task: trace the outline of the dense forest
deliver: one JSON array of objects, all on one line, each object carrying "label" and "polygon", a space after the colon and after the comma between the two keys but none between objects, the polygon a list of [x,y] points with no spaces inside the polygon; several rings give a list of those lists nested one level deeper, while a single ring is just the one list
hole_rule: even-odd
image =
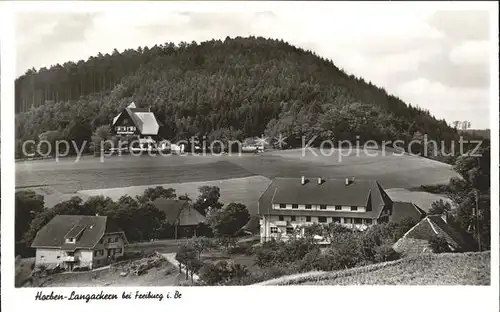
[{"label": "dense forest", "polygon": [[258,37],[228,39],[176,44],[170,43],[120,52],[115,50],[110,54],[100,54],[85,61],[69,62],[46,68],[29,70],[15,81],[16,137],[19,142],[28,139],[37,139],[46,131],[59,131],[66,139],[89,138],[99,126],[107,125],[118,112],[132,101],[139,107],[149,107],[165,125],[160,133],[162,137],[171,140],[185,139],[192,136],[206,136],[209,140],[225,138],[238,139],[265,134],[273,137],[280,133],[286,137],[291,146],[297,145],[300,137],[337,140],[355,140],[358,135],[361,142],[368,140],[409,140],[416,135],[427,134],[429,138],[447,142],[458,138],[458,131],[442,120],[437,120],[427,111],[406,103],[369,82],[346,73],[331,61],[280,40],[274,40]]}]

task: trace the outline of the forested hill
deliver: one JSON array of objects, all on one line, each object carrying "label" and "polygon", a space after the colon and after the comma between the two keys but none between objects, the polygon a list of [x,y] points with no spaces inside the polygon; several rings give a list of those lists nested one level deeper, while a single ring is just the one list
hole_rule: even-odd
[{"label": "forested hill", "polygon": [[35,138],[45,131],[59,131],[68,137],[82,131],[89,137],[98,126],[108,124],[121,109],[133,101],[140,107],[149,107],[166,126],[161,135],[168,139],[182,139],[194,135],[206,135],[210,139],[224,137],[234,139],[265,134],[274,135],[280,133],[291,138],[317,135],[321,138],[354,140],[358,134],[362,141],[370,139],[381,140],[409,139],[416,133],[426,133],[432,138],[449,141],[457,136],[457,131],[441,120],[437,120],[426,111],[409,105],[379,88],[338,68],[330,61],[282,41],[251,37],[238,38],[197,43],[181,43],[177,46],[170,43],[109,54],[100,54],[85,61],[71,62],[37,70],[30,70],[16,80],[16,137],[20,139]]}]

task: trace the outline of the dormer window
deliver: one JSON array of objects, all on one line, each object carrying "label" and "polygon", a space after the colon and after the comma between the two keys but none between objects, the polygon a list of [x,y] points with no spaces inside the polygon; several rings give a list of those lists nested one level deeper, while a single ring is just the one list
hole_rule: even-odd
[{"label": "dormer window", "polygon": [[85,225],[76,225],[66,234],[65,238],[65,242],[67,243],[74,244],[82,235],[86,227]]}]

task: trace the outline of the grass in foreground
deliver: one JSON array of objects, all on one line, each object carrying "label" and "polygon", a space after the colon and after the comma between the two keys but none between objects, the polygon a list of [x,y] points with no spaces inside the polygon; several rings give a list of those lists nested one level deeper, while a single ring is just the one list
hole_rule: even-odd
[{"label": "grass in foreground", "polygon": [[283,277],[258,284],[259,285],[490,285],[490,252],[452,254],[428,254],[413,258],[406,258],[395,261],[334,272],[313,272]]}]

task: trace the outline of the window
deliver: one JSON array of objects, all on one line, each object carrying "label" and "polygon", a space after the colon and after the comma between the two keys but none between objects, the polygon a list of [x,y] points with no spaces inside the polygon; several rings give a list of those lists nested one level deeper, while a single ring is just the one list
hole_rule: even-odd
[{"label": "window", "polygon": [[340,217],[333,217],[332,220],[332,222],[335,222],[340,223],[341,221]]},{"label": "window", "polygon": [[279,216],[279,221],[283,221],[284,220],[284,216]]},{"label": "window", "polygon": [[357,224],[362,224],[362,219],[360,218],[354,218],[354,223]]},{"label": "window", "polygon": [[311,222],[311,217],[310,216],[306,216],[306,222]]},{"label": "window", "polygon": [[305,209],[311,209],[312,207],[312,205],[310,204],[306,204],[305,207]]},{"label": "window", "polygon": [[296,217],[295,216],[291,216],[291,221],[293,221],[291,222],[296,221]]},{"label": "window", "polygon": [[122,248],[118,248],[114,251],[117,253],[120,253],[121,255],[122,251]]},{"label": "window", "polygon": [[99,244],[103,244],[103,239],[102,237],[99,241]]},{"label": "window", "polygon": [[45,257],[43,255],[39,258],[43,259]]},{"label": "window", "polygon": [[60,256],[57,256],[57,259],[60,259]]},{"label": "window", "polygon": [[351,223],[351,218],[344,218],[344,223]]},{"label": "window", "polygon": [[292,209],[298,209],[298,204],[292,204]]},{"label": "window", "polygon": [[286,208],[286,204],[280,204],[279,207],[282,208]]},{"label": "window", "polygon": [[96,263],[98,265],[100,265],[100,260],[97,260]]},{"label": "window", "polygon": [[356,206],[351,206],[351,211],[357,211],[358,209],[358,207]]},{"label": "window", "polygon": [[111,237],[108,238],[108,243],[111,243],[113,238]]},{"label": "window", "polygon": [[293,234],[294,230],[293,227],[287,227],[286,230],[286,234]]},{"label": "window", "polygon": [[365,219],[365,224],[372,224],[372,219]]},{"label": "window", "polygon": [[320,209],[322,210],[326,210],[327,209],[327,205],[320,205]]},{"label": "window", "polygon": [[271,229],[271,233],[278,233],[278,228],[276,227],[271,227],[270,231]]},{"label": "window", "polygon": [[318,217],[318,222],[321,223],[326,223],[327,221],[327,217]]},{"label": "window", "polygon": [[94,256],[100,256],[104,255],[104,250],[98,250],[94,251]]},{"label": "window", "polygon": [[335,208],[335,210],[342,210],[342,206],[338,205],[336,205]]}]

